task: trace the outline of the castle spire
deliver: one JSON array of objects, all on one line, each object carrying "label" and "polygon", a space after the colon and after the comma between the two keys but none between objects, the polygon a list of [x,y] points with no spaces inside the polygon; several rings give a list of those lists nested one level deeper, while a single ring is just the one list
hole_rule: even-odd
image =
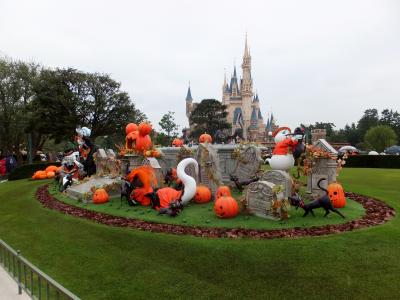
[{"label": "castle spire", "polygon": [[247,38],[247,33],[246,31],[245,38],[245,47],[244,54],[244,58],[250,57],[250,52],[248,47]]},{"label": "castle spire", "polygon": [[190,81],[189,80],[189,85],[186,98],[186,101],[193,101],[193,99],[191,93],[190,85]]}]

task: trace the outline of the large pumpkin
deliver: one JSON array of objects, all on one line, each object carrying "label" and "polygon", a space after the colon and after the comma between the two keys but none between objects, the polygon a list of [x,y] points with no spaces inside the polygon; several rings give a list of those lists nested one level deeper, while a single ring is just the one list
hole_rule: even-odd
[{"label": "large pumpkin", "polygon": [[144,136],[149,135],[152,129],[152,127],[150,123],[143,122],[139,124],[138,130],[140,134],[140,135]]},{"label": "large pumpkin", "polygon": [[133,131],[128,134],[127,133],[126,139],[126,143],[125,148],[128,149],[135,149],[135,146],[137,138],[139,135],[138,131]]},{"label": "large pumpkin", "polygon": [[126,127],[126,135],[127,135],[132,132],[135,131],[139,130],[138,129],[138,126],[134,123],[129,123]]},{"label": "large pumpkin", "polygon": [[217,199],[223,196],[231,196],[231,192],[229,187],[227,186],[219,186],[216,192],[216,196],[215,198]]},{"label": "large pumpkin", "polygon": [[143,152],[147,150],[151,149],[152,145],[151,139],[149,135],[143,135],[145,136],[139,135],[138,135],[136,139],[136,141],[135,150],[139,152]]},{"label": "large pumpkin", "polygon": [[55,173],[56,172],[50,171],[45,174],[47,174],[47,178],[49,178],[50,179],[55,177]]},{"label": "large pumpkin", "polygon": [[222,196],[215,201],[214,207],[214,211],[217,217],[222,218],[231,218],[236,216],[239,212],[239,206],[237,202],[234,198],[227,196]]},{"label": "large pumpkin", "polygon": [[328,191],[328,195],[331,201],[334,208],[340,208],[345,207],[346,203],[346,200],[343,188],[340,184],[335,182],[328,185],[327,189]]},{"label": "large pumpkin", "polygon": [[49,166],[45,169],[46,173],[51,172],[57,172],[55,171],[59,168],[56,166],[52,165],[50,166]]},{"label": "large pumpkin", "polygon": [[206,186],[200,185],[196,187],[196,192],[194,197],[194,201],[197,203],[206,203],[210,201],[212,196],[211,190]]},{"label": "large pumpkin", "polygon": [[205,133],[201,135],[200,134],[199,141],[201,143],[212,143],[212,138],[209,134]]},{"label": "large pumpkin", "polygon": [[92,199],[94,204],[100,204],[105,203],[109,201],[109,196],[105,189],[96,189],[94,193]]},{"label": "large pumpkin", "polygon": [[181,139],[177,138],[175,138],[172,142],[172,146],[175,147],[179,147],[183,146],[183,141]]},{"label": "large pumpkin", "polygon": [[41,171],[37,171],[36,174],[36,179],[47,179],[47,175],[46,171],[42,170]]}]

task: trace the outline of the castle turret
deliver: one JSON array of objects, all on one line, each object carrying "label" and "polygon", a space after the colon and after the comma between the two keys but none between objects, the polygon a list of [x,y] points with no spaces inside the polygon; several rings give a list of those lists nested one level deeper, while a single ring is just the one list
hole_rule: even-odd
[{"label": "castle turret", "polygon": [[242,96],[248,96],[252,97],[253,96],[253,92],[252,91],[253,85],[251,75],[251,57],[247,42],[247,35],[246,33],[245,44],[245,48],[243,58],[242,68],[243,72],[243,79],[241,83]]},{"label": "castle turret", "polygon": [[191,94],[190,83],[187,91],[186,102],[186,115],[189,119],[192,109],[193,103],[193,99]]}]

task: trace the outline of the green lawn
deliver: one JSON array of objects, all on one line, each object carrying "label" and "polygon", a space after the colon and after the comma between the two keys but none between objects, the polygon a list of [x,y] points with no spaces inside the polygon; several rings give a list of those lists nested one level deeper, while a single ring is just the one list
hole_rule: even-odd
[{"label": "green lawn", "polygon": [[[39,202],[34,199],[35,189],[44,182],[22,181],[0,184],[0,237],[13,247],[21,250],[23,255],[70,290],[84,299],[169,299],[173,298],[210,299],[218,298],[245,299],[398,299],[400,292],[400,222],[398,217],[384,225],[342,234],[311,238],[266,240],[228,239],[210,239],[143,232],[130,229],[109,227],[69,216],[42,208]],[[339,178],[347,190],[369,195],[382,199],[398,211],[400,207],[400,170],[364,169],[344,169]]]},{"label": "green lawn", "polygon": [[[320,226],[328,224],[337,224],[344,223],[350,220],[362,217],[365,211],[361,204],[349,199],[348,198],[346,207],[339,210],[347,217],[344,219],[337,214],[333,213],[324,218],[325,211],[322,209],[315,210],[316,217],[309,216],[305,218],[302,217],[304,210],[292,208],[290,210],[290,218],[286,221],[282,221],[271,220],[245,214],[241,214],[232,219],[221,219],[215,216],[213,209],[213,202],[202,204],[190,203],[177,217],[173,218],[166,215],[160,215],[154,210],[149,207],[138,206],[136,207],[130,207],[126,204],[121,207],[120,199],[111,199],[110,203],[100,205],[92,204],[85,205],[78,201],[70,198],[66,195],[55,191],[54,186],[50,185],[49,191],[54,196],[63,202],[94,211],[101,212],[113,215],[145,220],[155,222],[195,226],[212,227],[242,228],[261,229],[269,229],[284,228],[301,227]],[[233,195],[236,199],[240,199],[240,195],[233,190]]]}]

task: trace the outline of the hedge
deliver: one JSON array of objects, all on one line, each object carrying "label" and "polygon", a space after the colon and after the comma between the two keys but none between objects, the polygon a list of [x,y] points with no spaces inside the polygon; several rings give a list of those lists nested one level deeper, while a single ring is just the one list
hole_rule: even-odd
[{"label": "hedge", "polygon": [[358,168],[386,168],[395,169],[400,168],[400,155],[358,155],[354,156],[351,156],[346,159],[346,163],[345,167]]},{"label": "hedge", "polygon": [[51,165],[59,166],[62,164],[59,162],[36,162],[38,163],[29,164],[25,164],[18,167],[11,172],[8,177],[8,180],[15,180],[27,178],[31,178],[34,173],[35,172],[39,170],[43,170],[47,167]]}]

